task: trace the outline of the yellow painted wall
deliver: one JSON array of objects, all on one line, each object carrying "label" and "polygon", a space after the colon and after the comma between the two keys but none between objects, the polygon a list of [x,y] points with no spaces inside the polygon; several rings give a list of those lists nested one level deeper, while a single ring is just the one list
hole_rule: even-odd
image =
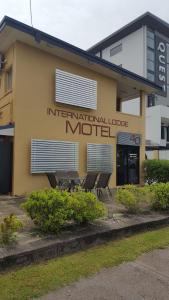
[{"label": "yellow painted wall", "polygon": [[9,97],[4,97],[6,98],[1,101],[0,102],[0,126],[5,125],[10,123],[12,119],[12,115],[11,110],[12,106],[11,102],[8,102],[7,99]]},{"label": "yellow painted wall", "polygon": [[153,153],[153,159],[159,159],[159,150],[154,150]]},{"label": "yellow painted wall", "polygon": [[[140,156],[141,160],[144,160],[144,115],[139,117],[116,112],[116,83],[114,80],[82,67],[74,64],[42,51],[17,42],[15,46],[15,59],[16,69],[14,73],[14,83],[15,88],[13,106],[13,119],[15,123],[14,154],[13,189],[13,194],[18,195],[26,193],[40,188],[49,187],[48,181],[45,175],[30,175],[30,155],[31,139],[42,139],[72,141],[79,141],[79,148],[80,158],[79,156],[80,175],[84,175],[86,171],[86,143],[109,143],[113,145],[113,173],[111,183],[112,187],[116,185],[116,138],[109,138],[92,135],[93,136],[87,136],[69,133],[68,135],[65,130],[65,123],[66,119],[62,117],[58,117],[47,114],[47,108],[57,109],[61,109],[65,111],[80,112],[92,115],[101,116],[106,118],[122,120],[128,122],[128,127],[112,126],[111,130],[111,134],[116,136],[118,132],[123,131],[142,134],[143,140]],[[55,68],[59,68],[63,70],[96,80],[98,84],[98,98],[97,111],[59,105],[54,102],[55,96]],[[144,95],[142,95],[142,108],[144,112]],[[71,120],[72,127],[78,121]]]},{"label": "yellow painted wall", "polygon": [[6,77],[6,72],[12,65],[13,69],[13,75],[15,75],[15,47],[16,46],[12,45],[5,55],[5,60],[6,62],[3,69],[0,74],[0,126],[9,124],[9,123],[13,121],[13,100],[14,84],[12,90],[7,90],[6,87],[5,83]]}]

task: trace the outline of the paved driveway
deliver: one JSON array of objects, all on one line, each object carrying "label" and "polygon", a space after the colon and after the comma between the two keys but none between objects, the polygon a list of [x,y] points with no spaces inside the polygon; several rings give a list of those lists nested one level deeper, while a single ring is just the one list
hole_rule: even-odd
[{"label": "paved driveway", "polygon": [[134,262],[126,263],[114,268],[105,269],[96,275],[87,279],[83,279],[76,283],[61,289],[56,292],[51,293],[44,297],[40,298],[40,300],[111,300],[109,299],[118,300],[169,300],[169,248],[166,249],[156,250],[150,253],[142,255]]}]

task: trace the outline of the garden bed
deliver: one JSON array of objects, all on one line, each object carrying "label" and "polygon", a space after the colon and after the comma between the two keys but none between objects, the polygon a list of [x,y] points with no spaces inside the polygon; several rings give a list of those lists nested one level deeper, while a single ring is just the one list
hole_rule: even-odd
[{"label": "garden bed", "polygon": [[120,238],[124,236],[133,234],[141,231],[150,229],[169,224],[169,216],[155,213],[147,215],[129,215],[124,216],[120,214],[115,214],[114,219],[100,220],[86,226],[78,226],[66,229],[56,235],[51,235],[41,236],[35,233],[35,231],[25,231],[19,234],[19,239],[17,244],[12,247],[0,248],[0,270],[3,271],[10,267],[27,265],[36,262],[52,258],[79,251],[79,250],[86,249],[92,246],[104,243],[108,241]]},{"label": "garden bed", "polygon": [[[24,207],[32,220],[27,216],[23,208],[22,202],[25,203],[25,199],[20,199],[14,198],[6,200],[0,199],[1,221],[6,216],[10,214],[14,214],[22,221],[24,226],[18,233],[18,238],[16,243],[4,245],[0,249],[0,270],[2,271],[9,267],[27,265],[31,263],[55,257],[61,256],[68,253],[72,253],[80,250],[128,235],[134,234],[136,232],[169,224],[169,215],[165,210],[163,214],[151,210],[150,199],[147,203],[147,200],[152,192],[147,187],[143,188],[137,188],[133,186],[126,186],[125,189],[118,190],[115,197],[103,198],[102,200],[108,209],[100,202],[96,198],[93,194],[80,191],[76,193],[61,192],[54,190],[33,192]],[[169,183],[164,186],[160,184],[156,188],[156,198],[158,201],[151,203],[161,203],[166,210],[167,206],[163,204],[168,203],[169,187]],[[58,212],[61,222],[57,222],[58,218]],[[108,211],[108,214],[103,214],[104,211]],[[48,225],[44,227],[44,221]],[[118,199],[115,203],[114,198]],[[161,197],[161,190],[163,191]],[[100,216],[99,220],[96,218]]]}]

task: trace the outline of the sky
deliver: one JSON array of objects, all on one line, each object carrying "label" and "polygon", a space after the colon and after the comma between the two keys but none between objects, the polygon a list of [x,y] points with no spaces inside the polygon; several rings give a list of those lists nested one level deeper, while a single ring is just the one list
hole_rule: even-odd
[{"label": "sky", "polygon": [[[135,0],[106,0],[102,1],[98,0],[32,0],[32,9],[33,25],[34,27],[72,44],[86,50],[87,49],[99,41],[136,18],[147,11],[149,11],[168,22],[169,22],[169,0],[164,0],[160,1],[154,0],[143,0],[139,1]],[[6,15],[16,19],[29,25],[31,25],[30,9],[30,0],[0,0],[0,20]]]}]

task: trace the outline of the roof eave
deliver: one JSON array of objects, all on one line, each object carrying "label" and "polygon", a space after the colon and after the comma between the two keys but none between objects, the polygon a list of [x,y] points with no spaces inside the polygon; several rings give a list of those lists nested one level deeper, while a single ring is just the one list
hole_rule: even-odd
[{"label": "roof eave", "polygon": [[87,60],[87,62],[91,62],[106,69],[110,70],[124,77],[130,78],[131,79],[142,84],[144,90],[146,90],[146,87],[153,89],[151,90],[156,90],[160,91],[163,90],[159,86],[144,78],[132,72],[118,66],[89,53],[88,52],[70,44],[41,31],[34,28],[18,21],[6,16],[5,16],[0,24],[0,32],[2,31],[5,26],[11,27],[18,30],[30,35],[33,36],[36,42],[39,43],[42,41],[44,41],[52,45],[62,48],[70,53],[70,52],[83,58]]},{"label": "roof eave", "polygon": [[126,25],[116,31],[112,34],[108,36],[89,48],[87,51],[90,53],[95,54],[101,50],[102,50],[121,39],[135,31],[145,25],[149,26],[152,29],[157,30],[158,28],[158,31],[164,34],[164,31],[169,38],[169,24],[158,17],[149,12],[146,12]]}]

